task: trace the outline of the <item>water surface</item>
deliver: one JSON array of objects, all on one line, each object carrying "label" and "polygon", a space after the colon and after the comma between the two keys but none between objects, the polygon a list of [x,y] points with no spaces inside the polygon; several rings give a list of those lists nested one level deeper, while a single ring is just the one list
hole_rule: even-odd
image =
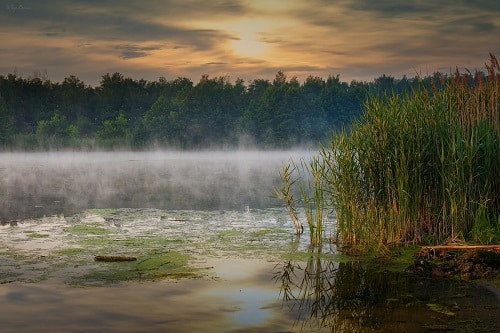
[{"label": "water surface", "polygon": [[[493,293],[481,287],[447,280],[428,280],[395,273],[341,256],[333,244],[327,244],[320,250],[309,251],[307,232],[297,239],[286,211],[273,196],[273,188],[279,184],[279,169],[291,158],[308,157],[310,152],[255,152],[228,152],[56,153],[0,154],[0,305],[0,332],[302,332],[428,332],[450,331],[491,332],[499,330],[499,302]],[[94,262],[94,256],[112,254],[134,256],[145,262],[151,255],[175,254],[190,257],[188,267],[172,265],[177,257],[165,257],[161,278],[150,278],[147,271],[135,272],[134,264]],[[334,232],[335,219],[326,222],[327,234]]]}]

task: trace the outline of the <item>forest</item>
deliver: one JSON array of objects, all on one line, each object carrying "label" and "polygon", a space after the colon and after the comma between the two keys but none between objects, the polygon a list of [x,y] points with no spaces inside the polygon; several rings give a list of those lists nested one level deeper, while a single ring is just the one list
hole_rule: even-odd
[{"label": "forest", "polygon": [[384,74],[370,82],[360,81],[342,82],[338,75],[325,78],[310,76],[302,83],[280,71],[273,80],[257,79],[247,82],[240,79],[233,81],[223,76],[211,78],[204,74],[196,84],[190,78],[180,77],[171,80],[161,77],[156,81],[138,80],[116,73],[103,75],[99,86],[92,87],[73,75],[67,77],[61,82],[53,82],[38,72],[29,77],[23,77],[13,73],[0,76],[0,150],[53,150],[68,149],[85,150],[108,149],[132,149],[136,150],[158,148],[184,149],[285,148],[314,145],[327,141],[333,130],[344,128],[362,113],[363,104],[369,96],[382,96],[392,94],[408,94],[418,85],[440,84],[438,78],[447,77],[436,73],[425,78],[399,79]]}]

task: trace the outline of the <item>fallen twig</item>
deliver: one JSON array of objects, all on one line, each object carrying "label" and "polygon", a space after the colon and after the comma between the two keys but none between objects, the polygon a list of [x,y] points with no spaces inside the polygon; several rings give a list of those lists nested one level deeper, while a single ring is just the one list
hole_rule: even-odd
[{"label": "fallen twig", "polygon": [[94,259],[96,261],[112,262],[129,261],[134,261],[138,259],[136,257],[126,256],[95,256]]}]

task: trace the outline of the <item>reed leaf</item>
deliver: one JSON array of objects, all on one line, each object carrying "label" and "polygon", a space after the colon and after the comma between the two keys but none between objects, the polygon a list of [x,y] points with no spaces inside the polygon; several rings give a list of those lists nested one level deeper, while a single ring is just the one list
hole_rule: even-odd
[{"label": "reed leaf", "polygon": [[[319,157],[301,165],[302,176],[306,175],[309,183],[299,180],[307,221],[311,232],[311,243],[316,244],[321,240],[322,216],[325,207],[334,207],[337,219],[336,229],[343,244],[362,249],[377,249],[385,252],[391,246],[438,243],[448,240],[457,240],[487,243],[500,242],[500,102],[500,67],[494,55],[490,55],[490,64],[486,66],[486,73],[466,74],[456,73],[440,80],[440,85],[425,86],[423,82],[409,94],[367,98],[363,117],[351,125],[351,129],[333,133],[328,145],[320,149]],[[284,184],[292,185],[283,174]]]}]

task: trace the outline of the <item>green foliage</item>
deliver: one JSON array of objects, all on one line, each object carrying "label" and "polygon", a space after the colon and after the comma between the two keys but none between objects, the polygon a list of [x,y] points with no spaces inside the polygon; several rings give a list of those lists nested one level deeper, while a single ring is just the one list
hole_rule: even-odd
[{"label": "green foliage", "polygon": [[128,128],[128,122],[123,113],[119,113],[114,119],[110,120],[105,120],[102,125],[98,131],[98,138],[102,146],[109,147],[125,147],[129,146],[128,140],[130,135],[130,131]]},{"label": "green foliage", "polygon": [[36,136],[39,146],[44,148],[57,147],[63,146],[67,145],[69,139],[78,137],[78,131],[77,127],[73,124],[69,124],[65,116],[63,116],[57,111],[55,111],[49,120],[42,120],[38,121],[36,129]]},{"label": "green foliage", "polygon": [[[361,114],[362,105],[368,94],[383,96],[392,89],[399,94],[408,93],[418,84],[418,80],[398,79],[384,75],[371,82],[354,81],[350,83],[342,82],[338,76],[330,76],[326,79],[310,76],[302,84],[295,77],[289,78],[282,72],[278,72],[274,80],[255,79],[246,85],[243,80],[237,79],[233,82],[225,76],[211,78],[204,74],[196,85],[189,79],[180,77],[173,80],[161,78],[157,81],[134,80],[119,73],[105,74],[98,87],[90,87],[75,76],[66,77],[62,83],[54,83],[39,73],[24,79],[14,74],[0,75],[0,92],[5,102],[6,110],[0,106],[0,145],[12,149],[49,149],[72,148],[86,149],[103,148],[126,148],[171,147],[188,149],[252,147],[265,148],[286,148],[327,142],[331,131],[348,125]],[[428,83],[436,78],[430,77],[423,80]]]},{"label": "green foliage", "polygon": [[10,122],[10,118],[6,103],[5,102],[2,96],[0,94],[0,147],[3,146],[8,145],[11,141],[12,131]]},{"label": "green foliage", "polygon": [[373,89],[369,84],[357,83],[359,89],[351,91],[349,84],[341,84],[337,77],[335,97],[330,96],[330,84],[318,77],[310,77],[302,85],[294,78],[288,80],[284,72],[279,72],[273,82],[260,79],[252,81],[246,86],[241,78],[231,82],[228,77],[217,77],[213,78],[203,75],[197,84],[186,78],[179,78],[169,81],[163,78],[153,82],[128,78],[119,73],[103,75],[99,86],[91,88],[75,76],[69,76],[61,83],[53,83],[38,73],[28,79],[12,74],[5,76],[0,75],[0,93],[5,101],[5,108],[0,104],[0,144],[14,149],[105,148],[119,147],[126,148],[144,148],[150,146],[187,148],[237,147],[241,144],[262,147],[289,147],[301,144],[315,143],[328,137],[330,129],[341,126],[359,115],[361,102],[359,90]]},{"label": "green foliage", "polygon": [[303,227],[298,216],[297,209],[297,201],[293,192],[293,187],[296,182],[298,178],[293,175],[297,168],[295,164],[292,161],[291,163],[283,167],[280,177],[282,182],[280,188],[275,190],[276,196],[285,203],[294,226],[296,235],[300,235],[303,231]]},{"label": "green foliage", "polygon": [[[337,227],[342,243],[360,248],[387,251],[391,246],[441,242],[458,239],[483,243],[497,242],[500,234],[499,216],[500,208],[500,126],[499,122],[500,66],[492,54],[491,65],[487,67],[488,76],[477,73],[474,77],[457,73],[449,79],[441,78],[441,85],[431,84],[430,89],[423,83],[410,93],[395,94],[382,97],[373,95],[367,100],[362,118],[354,123],[349,132],[339,131],[333,135],[328,146],[321,149],[318,160],[314,160],[305,168],[315,178],[316,169],[320,180],[308,187],[314,192],[313,198],[322,198],[324,207],[333,206],[337,216]],[[309,205],[308,199],[303,201],[307,212]]]},{"label": "green foliage", "polygon": [[41,138],[46,137],[54,136],[59,137],[64,137],[68,136],[68,123],[65,117],[60,115],[60,113],[56,111],[49,120],[40,120],[37,125],[36,131],[36,135]]}]

